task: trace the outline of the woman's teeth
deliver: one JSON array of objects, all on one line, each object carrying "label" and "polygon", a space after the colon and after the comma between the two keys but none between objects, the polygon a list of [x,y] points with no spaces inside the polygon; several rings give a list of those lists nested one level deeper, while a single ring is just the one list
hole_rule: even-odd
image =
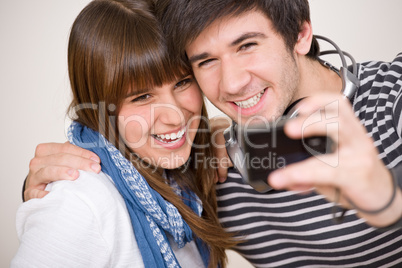
[{"label": "woman's teeth", "polygon": [[261,98],[264,93],[265,90],[262,91],[256,95],[244,101],[239,102],[235,102],[235,104],[241,108],[250,108],[254,106],[259,102]]},{"label": "woman's teeth", "polygon": [[183,136],[185,132],[184,128],[176,133],[165,134],[157,135],[153,135],[154,137],[160,141],[167,143],[176,142],[174,141],[180,140]]}]

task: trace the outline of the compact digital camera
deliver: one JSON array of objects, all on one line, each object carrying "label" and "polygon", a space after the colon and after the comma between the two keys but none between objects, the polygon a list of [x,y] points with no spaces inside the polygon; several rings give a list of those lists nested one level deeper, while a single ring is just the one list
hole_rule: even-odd
[{"label": "compact digital camera", "polygon": [[296,162],[304,160],[310,157],[333,152],[333,142],[328,136],[320,136],[308,137],[301,139],[290,139],[284,132],[284,124],[290,119],[282,118],[275,122],[243,127],[234,123],[224,131],[225,143],[228,154],[232,162],[241,175],[245,183],[250,185],[259,192],[267,192],[273,188],[267,183],[267,178],[270,173],[275,170]]}]

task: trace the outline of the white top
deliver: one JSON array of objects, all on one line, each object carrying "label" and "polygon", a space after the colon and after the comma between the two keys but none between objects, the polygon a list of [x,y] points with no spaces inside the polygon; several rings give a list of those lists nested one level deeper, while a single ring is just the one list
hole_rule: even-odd
[{"label": "white top", "polygon": [[[97,174],[84,171],[80,171],[80,177],[74,181],[59,181],[49,184],[47,189],[51,192],[42,199],[33,199],[22,204],[18,209],[16,222],[17,232],[21,244],[11,263],[11,267],[38,267],[42,268],[49,267],[97,267],[144,267],[142,259],[133,231],[129,214],[123,199],[110,178],[104,173]],[[176,243],[171,240],[171,245],[177,259],[182,267],[204,267],[201,257],[194,241],[187,243],[185,247],[178,249]]]}]

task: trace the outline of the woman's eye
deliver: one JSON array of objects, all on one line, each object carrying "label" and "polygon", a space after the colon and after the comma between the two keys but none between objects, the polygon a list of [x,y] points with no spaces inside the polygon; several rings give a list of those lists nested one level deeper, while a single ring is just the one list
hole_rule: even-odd
[{"label": "woman's eye", "polygon": [[138,96],[131,100],[131,102],[137,102],[144,101],[151,97],[151,95],[149,94],[144,94],[139,96]]},{"label": "woman's eye", "polygon": [[192,81],[194,80],[190,77],[189,77],[187,78],[186,78],[180,81],[175,85],[175,89],[177,88],[184,89],[190,86]]},{"label": "woman's eye", "polygon": [[247,43],[245,44],[241,46],[240,46],[239,50],[246,50],[252,47],[257,45],[257,43]]}]

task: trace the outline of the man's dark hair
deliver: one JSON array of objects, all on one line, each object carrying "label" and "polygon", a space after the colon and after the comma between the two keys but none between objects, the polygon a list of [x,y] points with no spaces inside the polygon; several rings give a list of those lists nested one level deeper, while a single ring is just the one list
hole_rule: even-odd
[{"label": "man's dark hair", "polygon": [[[308,0],[154,0],[155,4],[155,12],[160,21],[167,39],[170,52],[177,56],[180,62],[187,61],[185,53],[185,47],[197,38],[201,32],[216,20],[228,16],[237,16],[249,11],[256,10],[262,12],[267,18],[271,20],[275,31],[282,37],[289,51],[292,51],[298,39],[299,33],[304,22],[310,22],[310,13]],[[319,52],[319,45],[314,37],[312,45],[307,56],[313,59],[317,59]]]}]

